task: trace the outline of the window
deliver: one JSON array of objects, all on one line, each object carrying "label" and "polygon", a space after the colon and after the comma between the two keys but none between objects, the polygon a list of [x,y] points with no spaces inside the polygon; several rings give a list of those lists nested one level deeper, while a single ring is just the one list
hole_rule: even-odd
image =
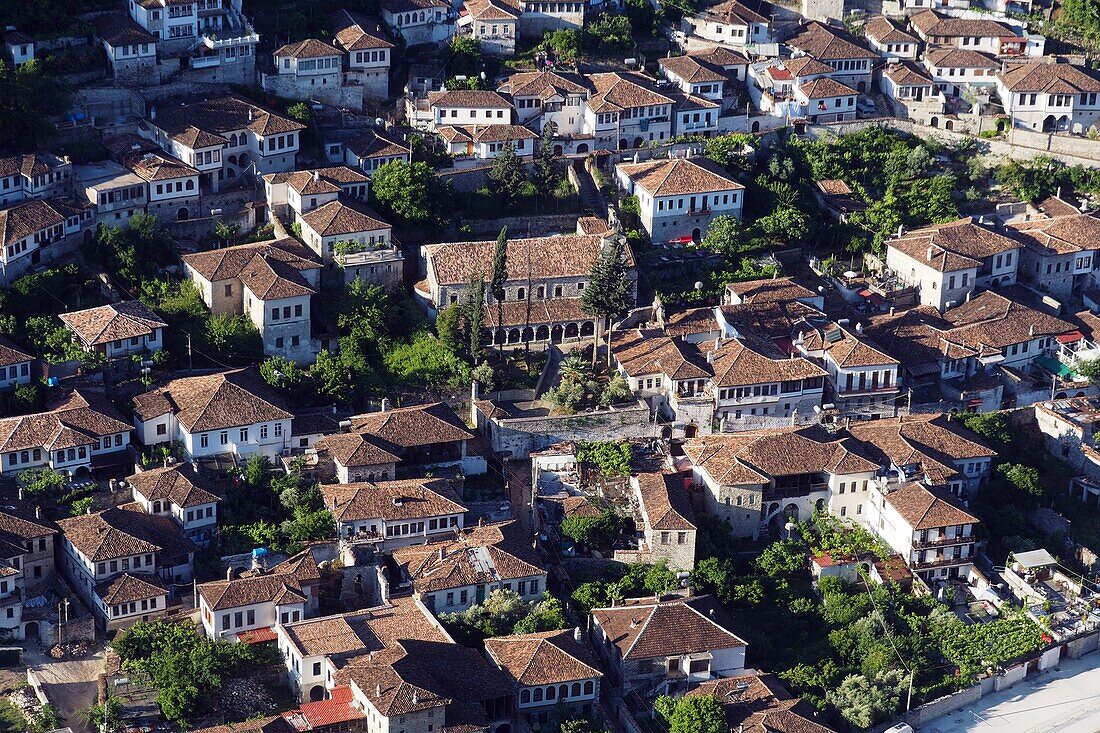
[{"label": "window", "polygon": [[242,443],[248,442],[249,438],[249,429],[247,427],[239,429],[239,438]]},{"label": "window", "polygon": [[316,661],[313,665],[313,672],[314,676],[320,676],[321,672],[321,663]]},{"label": "window", "polygon": [[204,433],[200,435],[200,448],[208,448],[208,434]]}]

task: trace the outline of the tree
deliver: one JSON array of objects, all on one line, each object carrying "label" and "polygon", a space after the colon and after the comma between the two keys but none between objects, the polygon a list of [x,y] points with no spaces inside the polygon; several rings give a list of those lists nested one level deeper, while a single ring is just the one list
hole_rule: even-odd
[{"label": "tree", "polygon": [[149,214],[137,214],[131,217],[126,227],[111,227],[100,225],[90,253],[128,288],[137,289],[143,281],[155,279],[162,268],[174,263],[176,259],[174,243],[166,228],[158,225],[156,216]]},{"label": "tree", "polygon": [[720,254],[729,259],[736,257],[744,250],[746,243],[745,232],[740,222],[735,217],[723,214],[715,217],[711,221],[701,242],[702,247],[710,251]]},{"label": "tree", "polygon": [[465,336],[462,332],[461,322],[463,313],[460,305],[456,303],[449,305],[440,311],[436,319],[436,330],[441,344],[451,352],[458,353],[464,349]]},{"label": "tree", "polygon": [[308,374],[295,363],[284,357],[276,355],[268,358],[260,365],[260,372],[261,376],[267,384],[297,401],[302,399]]},{"label": "tree", "polygon": [[744,133],[731,133],[708,139],[704,148],[706,157],[718,164],[730,170],[745,170],[751,161],[751,155],[746,155],[746,148],[750,150],[756,145],[756,138],[750,134]]},{"label": "tree", "polygon": [[494,371],[491,365],[487,361],[483,361],[482,363],[471,370],[471,378],[480,384],[482,389],[486,392],[491,392],[494,388]]},{"label": "tree", "polygon": [[210,317],[206,322],[201,338],[200,350],[215,360],[228,363],[236,362],[253,362],[263,356],[263,343],[259,331],[251,320],[243,314],[234,315],[221,314]]},{"label": "tree", "polygon": [[620,373],[615,373],[610,378],[604,389],[600,395],[599,401],[602,406],[608,406],[626,401],[632,394],[627,380]]},{"label": "tree", "polygon": [[[601,251],[592,267],[589,278],[581,299],[581,307],[584,312],[595,317],[599,317],[607,326],[608,365],[611,359],[611,329],[612,320],[625,314],[634,304],[625,253],[625,239],[616,235]],[[598,329],[594,329],[593,344],[593,363],[598,349]]]},{"label": "tree", "polygon": [[401,161],[392,161],[381,166],[372,174],[371,185],[372,196],[382,210],[406,224],[436,224],[441,225],[447,221],[447,214],[450,210],[450,190],[446,183],[440,180],[434,170],[426,162],[405,163]]},{"label": "tree", "polygon": [[543,39],[543,46],[549,49],[560,62],[570,63],[580,54],[582,34],[578,29],[562,29],[545,33]]},{"label": "tree", "polygon": [[625,11],[626,16],[629,20],[631,28],[635,30],[639,33],[651,33],[654,27],[654,21],[656,17],[656,11],[653,5],[647,0],[625,0],[623,7]]},{"label": "tree", "polygon": [[472,77],[478,77],[484,68],[484,56],[481,41],[471,36],[461,35],[455,35],[452,39],[448,48],[450,56],[448,63],[449,72],[454,75]]},{"label": "tree", "polygon": [[669,719],[669,733],[726,733],[727,727],[725,712],[717,697],[710,695],[695,695],[679,699]]},{"label": "tree", "polygon": [[560,601],[547,593],[542,600],[532,605],[527,614],[516,623],[512,630],[512,634],[528,634],[563,629],[567,623],[563,607]]},{"label": "tree", "polygon": [[559,178],[554,166],[554,146],[553,141],[556,129],[553,122],[548,121],[544,124],[539,144],[538,157],[535,163],[534,178],[536,191],[543,196],[551,196],[557,187]]},{"label": "tree", "polygon": [[225,246],[232,246],[234,238],[240,228],[240,224],[226,224],[220,221],[215,224],[214,236],[219,240],[223,242]]},{"label": "tree", "polygon": [[678,587],[678,580],[677,573],[669,568],[665,559],[646,567],[643,586],[648,592],[658,595],[662,595],[670,592]]},{"label": "tree", "polygon": [[618,52],[630,49],[633,44],[631,23],[627,16],[603,12],[585,27],[587,43],[605,53]]},{"label": "tree", "polygon": [[120,700],[113,695],[109,695],[102,704],[98,703],[93,705],[81,712],[80,716],[88,728],[104,733],[116,733],[124,729],[122,715],[124,708]]},{"label": "tree", "polygon": [[1009,484],[1019,491],[1033,498],[1041,498],[1045,493],[1045,489],[1040,480],[1040,474],[1037,468],[1017,463],[1002,463],[997,468],[998,472],[1002,475]]},{"label": "tree", "polygon": [[395,345],[383,354],[383,363],[387,371],[400,385],[413,385],[429,387],[442,387],[457,388],[463,385],[468,386],[470,377],[468,365],[451,352],[442,347],[442,343],[427,330],[422,330],[412,336],[411,342]]},{"label": "tree", "polygon": [[58,471],[48,467],[24,469],[17,474],[17,478],[25,493],[35,501],[41,501],[45,499],[56,499],[67,483],[66,477]]},{"label": "tree", "polygon": [[898,671],[888,673],[878,680],[872,681],[862,675],[848,675],[836,689],[827,691],[826,698],[850,724],[861,729],[866,729],[885,719],[896,712],[899,707],[904,684]]},{"label": "tree", "polygon": [[783,539],[769,545],[755,560],[754,564],[759,571],[771,577],[778,577],[796,574],[806,569],[808,557],[806,547],[799,541],[791,539]]},{"label": "tree", "polygon": [[483,274],[479,272],[473,274],[463,295],[462,306],[465,317],[467,334],[469,341],[468,354],[471,361],[475,363],[481,359],[481,352],[482,326],[484,319],[484,312],[486,285]]},{"label": "tree", "polygon": [[500,201],[506,211],[514,211],[524,192],[526,178],[523,169],[523,163],[518,155],[513,142],[506,142],[503,148],[494,159],[493,166],[488,175],[488,190],[493,197]]},{"label": "tree", "polygon": [[314,363],[310,368],[309,374],[319,394],[324,395],[339,403],[346,403],[350,401],[354,383],[354,375],[344,362],[342,349],[339,356],[325,350],[319,352]]},{"label": "tree", "polygon": [[308,103],[302,102],[298,102],[287,107],[287,114],[294,119],[304,123],[309,123],[312,117],[312,111]]},{"label": "tree", "polygon": [[[1090,383],[1096,385],[1100,384],[1100,359],[1095,359],[1091,360],[1078,360],[1072,370],[1079,375],[1088,379]],[[1002,414],[1000,413],[989,413],[992,414]]]},{"label": "tree", "polygon": [[69,109],[70,88],[59,79],[47,73],[43,68],[40,60],[36,59],[16,67],[0,60],[0,127],[4,132],[0,148],[16,152],[29,152],[47,146],[57,131],[49,119],[61,111]]},{"label": "tree", "polygon": [[489,288],[489,292],[496,301],[498,313],[496,334],[500,342],[499,346],[501,358],[503,359],[504,332],[503,317],[504,300],[506,296],[505,285],[508,279],[507,264],[507,228],[503,227],[500,232],[495,245],[492,266],[492,270]]},{"label": "tree", "polygon": [[621,519],[610,510],[605,509],[601,514],[595,517],[576,515],[565,518],[561,525],[561,531],[564,536],[585,547],[601,550],[610,547],[618,536],[621,525]]},{"label": "tree", "polygon": [[567,720],[562,722],[559,729],[559,733],[607,733],[605,728],[588,719],[580,718]]}]

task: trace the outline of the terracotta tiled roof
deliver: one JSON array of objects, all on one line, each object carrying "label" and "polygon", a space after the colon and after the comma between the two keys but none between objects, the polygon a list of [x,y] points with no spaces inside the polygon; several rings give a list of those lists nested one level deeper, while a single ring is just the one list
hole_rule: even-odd
[{"label": "terracotta tiled roof", "polygon": [[430,106],[443,108],[512,109],[511,103],[497,92],[488,90],[453,90],[449,91],[430,92],[428,96]]},{"label": "terracotta tiled roof", "polygon": [[689,496],[684,485],[684,475],[677,473],[643,473],[636,476],[642,507],[652,530],[695,530],[694,513]]},{"label": "terracotta tiled roof", "polygon": [[630,377],[636,377],[653,374],[663,374],[674,380],[708,378],[713,375],[712,369],[700,352],[697,346],[676,338],[666,336],[656,331],[633,330],[613,334],[612,346],[614,358]]},{"label": "terracotta tiled roof", "polygon": [[1067,254],[1090,250],[1100,250],[1100,219],[1088,214],[1074,214],[1066,216],[1033,220],[1009,225],[1009,231],[1016,233],[1017,237],[1025,246],[1041,255],[1056,254]]},{"label": "terracotta tiled roof", "polygon": [[850,87],[830,77],[819,77],[800,84],[799,88],[808,99],[825,99],[846,96],[853,96],[858,93]]},{"label": "terracotta tiled roof", "polygon": [[484,583],[496,583],[543,575],[547,572],[537,565],[529,544],[520,537],[520,529],[516,522],[504,522],[463,529],[455,539],[393,549],[393,558],[412,581],[415,592],[422,594]]},{"label": "terracotta tiled roof", "polygon": [[827,375],[824,369],[799,356],[795,357],[783,353],[770,342],[756,339],[732,339],[722,342],[716,350],[711,343],[701,344],[704,349],[713,353],[710,367],[713,372],[713,383],[719,387],[729,387],[818,378],[823,378]]},{"label": "terracotta tiled roof", "polygon": [[150,121],[173,138],[192,148],[223,144],[227,141],[221,134],[247,129],[264,136],[305,130],[305,125],[285,117],[271,110],[234,96],[209,99],[174,107],[169,105],[158,106],[156,119]]},{"label": "terracotta tiled roof", "polygon": [[949,223],[931,226],[903,233],[901,237],[889,240],[887,246],[895,249],[924,264],[941,272],[949,272],[981,266],[981,260],[1019,248],[1020,244],[1011,238],[979,224],[968,217]]},{"label": "terracotta tiled roof", "polygon": [[953,325],[951,336],[974,348],[990,347],[998,350],[1007,346],[1046,336],[1055,336],[1073,331],[1073,324],[992,291],[987,291],[943,313],[944,319]]},{"label": "terracotta tiled roof", "polygon": [[346,143],[345,147],[359,158],[408,156],[412,151],[398,140],[387,133],[375,131],[368,131],[353,140]]},{"label": "terracotta tiled roof", "polygon": [[621,111],[641,107],[671,104],[673,100],[656,90],[655,84],[649,79],[635,72],[609,72],[592,74],[588,77],[595,90],[588,103],[593,112]]},{"label": "terracotta tiled roof", "polygon": [[647,601],[610,608],[593,609],[592,614],[608,639],[618,650],[622,660],[647,659],[745,647],[746,643],[725,626],[725,615],[711,596],[696,597],[659,602]]},{"label": "terracotta tiled roof", "polygon": [[273,715],[237,723],[230,723],[199,729],[194,729],[190,733],[296,733],[296,729],[281,715]]},{"label": "terracotta tiled roof", "polygon": [[450,7],[450,4],[444,0],[383,0],[380,4],[381,8],[392,14],[417,10],[425,10],[435,8],[443,8]]},{"label": "terracotta tiled roof", "polygon": [[[595,319],[592,315],[585,313],[580,298],[554,298],[552,299],[532,299],[531,304],[531,313],[528,321],[526,301],[509,301],[503,304],[503,326],[507,328],[534,326],[545,324],[557,324],[573,321],[591,321]],[[486,304],[484,311],[484,324],[487,329],[497,327],[498,310],[496,306]]]},{"label": "terracotta tiled roof", "polygon": [[485,649],[490,658],[522,687],[569,683],[575,681],[604,677],[592,652],[587,645],[576,640],[572,629],[497,637],[485,639]]},{"label": "terracotta tiled roof", "polygon": [[53,411],[0,420],[0,452],[8,452],[33,449],[54,450],[65,448],[96,445],[101,437],[128,432],[133,428],[112,405],[100,396],[85,394],[74,391],[62,402],[54,406]]},{"label": "terracotta tiled roof", "polygon": [[149,308],[138,300],[121,302],[79,311],[62,313],[58,316],[72,332],[87,346],[103,345],[114,341],[150,335],[158,328],[167,328],[167,324]]},{"label": "terracotta tiled roof", "polygon": [[1036,205],[1047,217],[1060,217],[1071,216],[1082,213],[1081,209],[1077,206],[1057,196],[1048,196]]},{"label": "terracotta tiled roof", "polygon": [[51,161],[42,155],[34,154],[23,154],[12,156],[0,157],[0,178],[9,177],[17,175],[30,179],[44,175],[55,169]]},{"label": "terracotta tiled roof", "polygon": [[902,43],[915,44],[919,43],[919,39],[903,30],[900,24],[893,20],[884,16],[875,16],[864,25],[864,32],[868,37],[882,44],[893,44]]},{"label": "terracotta tiled roof", "polygon": [[465,0],[464,7],[471,17],[480,21],[517,21],[522,11],[518,3],[514,4],[508,0]]},{"label": "terracotta tiled roof", "polygon": [[586,79],[580,75],[567,72],[539,72],[517,72],[508,77],[499,87],[500,91],[510,94],[513,98],[534,96],[545,99],[555,96],[579,95],[587,97],[589,90]]},{"label": "terracotta tiled roof", "polygon": [[915,62],[911,61],[904,61],[894,64],[888,64],[882,73],[899,86],[926,86],[933,84],[933,79],[925,69]]},{"label": "terracotta tiled roof", "polygon": [[151,574],[133,575],[125,573],[109,581],[99,584],[95,588],[95,594],[108,605],[115,605],[164,596],[168,592],[157,576]]},{"label": "terracotta tiled roof", "polygon": [[802,340],[802,348],[809,352],[820,351],[840,367],[848,368],[870,366],[890,366],[899,364],[897,360],[873,346],[864,338],[841,326],[830,323],[825,325],[805,324],[798,329],[799,336]]},{"label": "terracotta tiled roof", "polygon": [[475,125],[471,126],[447,125],[439,127],[436,132],[448,143],[477,141],[475,142],[506,142],[527,139],[539,139],[538,135],[522,125],[505,124],[493,125]]},{"label": "terracotta tiled roof", "polygon": [[877,54],[866,47],[860,39],[844,30],[831,27],[816,21],[811,21],[794,36],[786,41],[787,45],[800,50],[821,61],[866,58],[877,58]]},{"label": "terracotta tiled roof", "polygon": [[459,514],[464,514],[468,508],[460,503],[454,488],[449,480],[436,478],[419,478],[372,483],[366,482],[322,486],[325,504],[338,522],[351,522],[372,519],[381,519],[387,522]]},{"label": "terracotta tiled roof", "polygon": [[659,59],[659,67],[666,72],[670,72],[690,83],[721,82],[730,81],[736,78],[734,74],[727,66],[748,65],[749,60],[731,51],[728,56],[711,53],[690,54],[679,56]]},{"label": "terracotta tiled roof", "polygon": [[352,416],[349,432],[380,439],[383,445],[392,451],[472,439],[474,435],[448,405],[438,402]]},{"label": "terracotta tiled roof", "polygon": [[850,425],[849,432],[877,457],[879,463],[884,465],[888,462],[899,467],[918,465],[929,480],[938,485],[946,484],[949,479],[958,474],[955,462],[969,459],[993,457],[996,453],[980,442],[977,437],[943,415],[921,415],[874,421],[858,421]]},{"label": "terracotta tiled roof", "polygon": [[950,499],[918,483],[907,483],[886,495],[885,502],[892,506],[913,530],[929,529],[967,524],[977,524],[980,520],[957,505]]},{"label": "terracotta tiled roof", "polygon": [[325,204],[302,215],[303,221],[322,237],[354,235],[367,232],[390,229],[390,225],[365,206],[337,200]]},{"label": "terracotta tiled roof", "polygon": [[161,181],[198,176],[200,172],[193,167],[182,162],[157,150],[148,151],[136,152],[120,155],[120,162],[144,180],[149,181]]},{"label": "terracotta tiled roof", "polygon": [[114,48],[143,45],[153,46],[158,39],[139,25],[127,15],[119,13],[102,15],[96,18],[94,24],[95,35]]},{"label": "terracotta tiled roof", "polygon": [[581,235],[601,235],[606,234],[612,230],[606,219],[598,216],[585,216],[578,219],[578,233]]},{"label": "terracotta tiled roof", "polygon": [[35,357],[19,348],[4,336],[0,335],[0,365],[5,367],[16,365],[21,363],[33,361]]},{"label": "terracotta tiled roof", "polygon": [[988,18],[959,18],[945,15],[934,10],[926,10],[909,18],[912,27],[927,37],[961,37],[996,38],[1011,37],[1017,35],[1012,27]]},{"label": "terracotta tiled roof", "polygon": [[833,68],[809,56],[802,56],[785,60],[783,64],[793,77],[801,78],[820,75],[826,75],[836,73]]},{"label": "terracotta tiled roof", "polygon": [[380,20],[346,9],[342,9],[333,13],[330,17],[330,26],[336,43],[346,51],[356,51],[393,48],[394,44],[388,39],[382,27]]},{"label": "terracotta tiled roof", "polygon": [[616,168],[653,197],[699,194],[739,190],[745,187],[733,179],[716,164],[705,158],[675,158],[639,163],[619,164]]},{"label": "terracotta tiled roof", "polygon": [[6,535],[17,540],[20,545],[25,541],[51,535],[58,531],[58,526],[49,520],[35,516],[33,512],[28,510],[9,506],[0,510],[0,535]]},{"label": "terracotta tiled roof", "polygon": [[151,469],[129,476],[127,480],[134,490],[150,501],[167,500],[179,507],[184,508],[219,502],[220,498],[210,490],[199,486],[206,482],[191,468],[179,464],[170,466]]},{"label": "terracotta tiled roof", "polygon": [[714,696],[724,709],[729,729],[747,733],[833,733],[833,729],[815,720],[818,714],[811,706],[792,696],[774,675],[752,671],[739,676],[707,681],[688,692],[687,696]]},{"label": "terracotta tiled roof", "polygon": [[6,245],[18,242],[46,229],[59,225],[64,225],[67,219],[79,215],[81,210],[66,202],[59,199],[23,201],[0,211],[0,244]]},{"label": "terracotta tiled roof", "polygon": [[314,58],[334,56],[343,56],[343,51],[328,43],[315,38],[308,38],[301,41],[283,46],[274,51],[274,55],[278,57],[303,58]]},{"label": "terracotta tiled roof", "polygon": [[325,700],[302,703],[297,710],[282,713],[283,717],[301,733],[338,726],[365,718],[365,714],[352,704],[353,697],[350,688],[345,684],[329,690],[330,698]]},{"label": "terracotta tiled roof", "polygon": [[884,314],[873,316],[863,331],[883,351],[896,359],[915,377],[940,372],[940,360],[945,359],[959,359],[978,355],[978,351],[950,337],[951,324],[944,320],[938,310],[931,306],[920,306],[892,315]]},{"label": "terracotta tiled roof", "polygon": [[258,255],[251,260],[238,276],[243,285],[260,301],[268,301],[312,295],[317,292],[295,265],[278,258],[271,258]]},{"label": "terracotta tiled roof", "polygon": [[57,522],[63,534],[77,550],[94,562],[106,561],[136,555],[163,552],[171,557],[195,551],[195,545],[188,539],[182,536],[176,523],[167,517],[146,514],[142,511],[113,508],[101,512],[74,516]]},{"label": "terracotta tiled roof", "polygon": [[[513,263],[531,263],[532,269],[530,274],[533,279],[556,277],[587,277],[600,254],[602,237],[597,235],[566,235],[526,239],[507,239],[507,260]],[[424,248],[435,280],[440,285],[464,285],[478,269],[484,270],[491,261],[495,241],[464,242],[429,245]],[[628,245],[625,252],[628,267],[634,268],[633,254]]]},{"label": "terracotta tiled roof", "polygon": [[724,0],[697,11],[699,16],[720,20],[728,24],[739,25],[768,24],[774,11],[770,4],[757,0]]},{"label": "terracotta tiled roof", "polygon": [[305,550],[264,574],[249,575],[231,580],[214,581],[197,585],[198,593],[212,610],[221,610],[267,602],[278,605],[303,603],[307,600],[303,587],[319,582],[320,573],[316,562],[310,550]]},{"label": "terracotta tiled roof", "polygon": [[780,301],[803,300],[815,299],[822,296],[812,290],[797,282],[791,277],[774,278],[727,283],[726,289],[738,296],[742,303],[762,304]]},{"label": "terracotta tiled roof", "polygon": [[233,279],[239,279],[241,274],[256,257],[283,262],[294,269],[302,271],[322,268],[321,264],[316,254],[296,240],[287,238],[273,241],[239,245],[232,247],[188,254],[183,256],[184,263],[205,279],[213,283]]},{"label": "terracotta tiled roof", "polygon": [[164,386],[134,397],[135,414],[144,421],[168,413],[175,414],[180,425],[191,433],[253,425],[259,423],[290,419],[294,416],[282,407],[282,401],[255,371],[238,370],[207,375],[175,379]]},{"label": "terracotta tiled roof", "polygon": [[326,436],[314,444],[314,448],[321,454],[327,455],[342,466],[349,467],[361,467],[382,465],[399,462],[401,457],[383,447],[383,441],[372,439],[372,436],[355,433],[338,433]]},{"label": "terracotta tiled roof", "polygon": [[286,181],[288,186],[300,194],[339,193],[342,184],[365,183],[369,181],[369,177],[354,169],[343,165],[298,171],[288,174],[274,174],[263,177],[266,179],[281,175],[286,175]]},{"label": "terracotta tiled roof", "polygon": [[926,63],[937,69],[952,68],[965,68],[969,69],[984,68],[1000,68],[1000,63],[990,55],[976,51],[951,47],[945,48],[941,47],[927,50],[925,56]]}]

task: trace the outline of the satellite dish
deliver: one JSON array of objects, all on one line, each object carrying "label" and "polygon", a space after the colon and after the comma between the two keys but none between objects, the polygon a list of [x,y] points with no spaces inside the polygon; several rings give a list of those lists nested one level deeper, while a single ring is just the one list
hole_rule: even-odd
[{"label": "satellite dish", "polygon": [[697,281],[694,285],[695,289],[698,290],[702,290],[704,286],[704,285],[701,281]]},{"label": "satellite dish", "polygon": [[844,277],[850,279],[856,277],[858,273],[855,272],[851,270],[848,270],[843,273]]}]

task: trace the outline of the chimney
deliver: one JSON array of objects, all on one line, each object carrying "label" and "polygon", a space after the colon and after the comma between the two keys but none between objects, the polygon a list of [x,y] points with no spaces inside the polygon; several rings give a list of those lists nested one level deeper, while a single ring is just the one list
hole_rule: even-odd
[{"label": "chimney", "polygon": [[904,225],[903,224],[898,226],[897,236],[899,237],[903,236],[903,235],[905,231]]},{"label": "chimney", "polygon": [[319,172],[315,170],[312,175],[313,179],[315,182],[319,181]]},{"label": "chimney", "polygon": [[226,580],[228,581],[232,581],[233,579],[233,567],[228,567],[226,573]]},{"label": "chimney", "polygon": [[42,515],[41,507],[36,505],[35,510],[35,517],[39,519],[41,519]]},{"label": "chimney", "polygon": [[381,688],[380,684],[376,684],[376,697],[380,697],[381,695]]},{"label": "chimney", "polygon": [[893,316],[895,312],[895,308],[892,304],[889,309],[889,315],[892,316]]},{"label": "chimney", "polygon": [[418,704],[419,700],[418,692],[414,689],[412,696],[412,703],[414,706]]},{"label": "chimney", "polygon": [[582,629],[578,626],[574,628],[573,636],[574,640],[578,643],[582,643]]},{"label": "chimney", "polygon": [[1029,326],[1029,337],[1034,337],[1035,333],[1035,329],[1034,325],[1030,325],[1032,326]]},{"label": "chimney", "polygon": [[929,245],[927,252],[927,258],[930,262],[933,258],[935,253],[935,245]]},{"label": "chimney", "polygon": [[24,489],[21,485],[18,488],[18,500],[23,501],[25,497],[24,493]]},{"label": "chimney", "polygon": [[380,410],[382,412],[386,412],[390,410],[390,402],[387,397],[382,398]]},{"label": "chimney", "polygon": [[635,629],[638,625],[638,621],[636,619],[632,618],[630,623],[630,627],[631,629]]},{"label": "chimney", "polygon": [[850,428],[851,418],[850,416],[845,418],[845,430],[847,430]]},{"label": "chimney", "polygon": [[248,114],[248,118],[250,122],[254,121],[254,110],[250,107]]},{"label": "chimney", "polygon": [[972,293],[972,291],[968,291],[966,294],[965,298],[965,302],[970,302]]},{"label": "chimney", "polygon": [[445,546],[440,546],[438,552],[438,558],[440,562],[444,561],[446,558],[446,550]]}]

